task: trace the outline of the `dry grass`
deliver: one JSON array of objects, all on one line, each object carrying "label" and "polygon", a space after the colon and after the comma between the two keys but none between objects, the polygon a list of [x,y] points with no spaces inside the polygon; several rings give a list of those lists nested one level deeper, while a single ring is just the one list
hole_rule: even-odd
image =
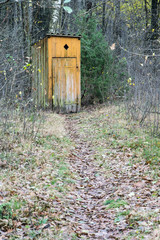
[{"label": "dry grass", "polygon": [[[10,234],[7,239],[13,240],[16,235],[18,239],[33,239],[34,234],[37,234],[36,239],[56,240],[61,239],[71,239],[72,237],[63,235],[66,231],[59,232],[59,224],[63,224],[63,213],[66,202],[66,194],[72,192],[74,188],[74,183],[78,177],[70,168],[68,164],[70,151],[75,148],[74,142],[72,142],[67,133],[66,126],[65,115],[60,115],[50,112],[41,112],[36,126],[37,131],[33,138],[25,138],[18,134],[15,139],[7,134],[5,139],[10,139],[11,148],[7,151],[3,148],[1,158],[7,163],[2,167],[0,167],[1,172],[0,181],[0,199],[1,203],[8,203],[12,207],[14,215],[6,229],[12,228],[19,230]],[[144,154],[143,150],[152,144],[154,146],[154,142],[143,129],[140,129],[137,122],[128,121],[125,115],[124,109],[111,105],[83,111],[79,113],[70,115],[71,120],[75,121],[74,128],[82,141],[89,142],[94,151],[93,157],[95,165],[100,168],[101,172],[107,179],[111,178],[111,183],[115,175],[122,179],[122,184],[118,185],[119,192],[115,192],[115,194],[123,193],[126,197],[128,202],[137,195],[132,196],[128,196],[128,187],[125,191],[130,176],[126,174],[133,172],[133,177],[138,176],[140,183],[142,179],[139,174],[145,167],[145,171],[142,176],[150,177],[154,181],[159,183],[158,168],[158,164],[153,163],[154,170],[148,166],[145,157],[150,158],[150,151]],[[159,232],[157,217],[159,213],[151,211],[154,213],[143,220],[148,224],[148,220],[154,222],[155,232],[152,226],[149,229],[154,239],[158,240]],[[138,234],[134,228],[133,231],[127,230],[127,234],[132,232],[137,240],[142,236],[148,237],[147,233],[139,232]],[[133,211],[131,216],[125,218],[136,225],[138,220],[134,216]],[[153,202],[147,197],[145,200],[148,205]],[[50,227],[44,231],[41,229],[49,223]],[[158,195],[158,184],[154,194]],[[15,127],[20,130],[19,125],[15,122]],[[153,152],[158,151],[159,142],[157,141],[157,148]],[[140,188],[138,193],[143,196]],[[130,240],[133,236],[130,237],[123,238]],[[152,195],[151,200],[157,199]],[[137,216],[141,219],[141,213]],[[157,152],[157,159],[159,156],[159,152]],[[153,182],[149,180],[148,185]],[[39,235],[39,229],[42,230]],[[144,238],[148,240],[153,238]],[[131,188],[132,186],[132,177],[131,180]],[[16,224],[20,224],[19,228]],[[77,239],[74,235],[73,239]],[[135,184],[133,179],[133,186]],[[26,237],[23,236],[24,232]],[[131,192],[133,194],[132,188]]]},{"label": "dry grass", "polygon": [[58,137],[59,138],[64,138],[62,137],[66,136],[66,131],[64,125],[65,125],[64,123],[65,119],[64,115],[59,115],[55,113],[51,112],[47,113],[44,113],[45,125],[42,127],[44,128],[39,131],[42,132],[42,133],[44,137],[46,136],[50,136],[54,135]]},{"label": "dry grass", "polygon": [[[68,137],[67,139],[64,122],[64,116],[51,113],[45,112],[40,114],[36,124],[38,132],[33,136],[25,138],[20,133],[21,126],[18,124],[17,119],[14,123],[14,127],[18,129],[18,135],[14,135],[11,131],[11,140],[8,133],[3,135],[4,142],[3,146],[8,146],[9,145],[4,143],[10,138],[11,149],[4,148],[1,150],[0,157],[0,169],[1,173],[0,178],[0,214],[1,212],[1,206],[6,203],[12,209],[14,217],[8,220],[4,219],[0,219],[0,224],[2,228],[2,233],[0,229],[0,235],[3,234],[5,239],[28,239],[32,239],[32,235],[37,234],[39,237],[38,230],[32,231],[32,226],[36,226],[39,225],[40,231],[49,220],[44,220],[49,218],[52,212],[52,215],[55,220],[61,212],[60,210],[55,211],[53,204],[54,198],[62,199],[69,187],[72,187],[72,183],[74,180],[74,175],[70,172],[67,161],[67,157],[70,152],[71,143]],[[45,236],[45,239],[52,239],[55,234],[54,224],[51,223],[50,229],[52,237]],[[10,232],[7,237],[6,229],[17,229],[17,224],[20,224],[18,232]],[[24,233],[26,237],[23,236]]]}]

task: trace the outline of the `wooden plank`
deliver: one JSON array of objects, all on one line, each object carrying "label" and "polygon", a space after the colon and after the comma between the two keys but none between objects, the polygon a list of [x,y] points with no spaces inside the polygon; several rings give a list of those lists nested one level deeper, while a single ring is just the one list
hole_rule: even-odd
[{"label": "wooden plank", "polygon": [[34,98],[35,102],[35,105],[37,105],[37,48],[36,50],[37,46],[35,46],[35,71],[34,69],[35,73],[35,100]]},{"label": "wooden plank", "polygon": [[40,72],[39,71],[40,75],[39,73],[40,77],[40,83],[39,81],[40,87],[40,106],[43,107],[43,64],[42,66],[43,62],[43,40],[41,40],[41,42],[40,47],[41,45],[40,52],[40,64],[39,68]]},{"label": "wooden plank", "polygon": [[[74,112],[80,109],[81,101],[80,71],[80,40],[77,38],[67,37],[50,37],[42,40],[34,47],[35,51],[33,58],[35,58],[35,70],[34,79],[34,85],[36,85],[36,91],[37,103],[45,108],[46,104],[47,102],[51,108],[52,105],[53,97],[54,93],[55,95],[54,104],[59,106],[64,109],[65,107],[67,112],[72,111]],[[72,69],[64,64],[69,64],[69,58],[73,66],[76,65]],[[53,62],[53,59],[59,58],[59,60]],[[57,79],[55,83],[55,78],[55,74]],[[65,49],[64,46],[68,46]]]},{"label": "wooden plank", "polygon": [[38,108],[40,105],[40,94],[41,96],[40,87],[40,71],[39,73],[40,67],[40,47],[41,49],[40,43],[38,48],[37,49],[38,57],[37,61],[38,59],[37,64],[38,67],[37,72],[37,77],[38,81],[37,82],[38,96],[38,103],[37,101]]},{"label": "wooden plank", "polygon": [[[67,112],[72,111],[74,112],[80,109],[80,102],[81,98],[80,93],[80,42],[78,39],[68,38],[60,38],[56,37],[52,42],[53,55],[52,58],[55,59],[61,59],[61,61],[59,60],[54,60],[54,64],[53,64],[52,68],[56,69],[57,67],[57,73],[52,74],[57,76],[55,77],[61,80],[56,80],[56,84],[55,82],[55,78],[53,78],[53,85],[55,97],[54,102],[55,106],[57,104],[63,108],[66,106],[66,110]],[[65,63],[69,64],[69,59],[76,59],[74,70],[71,71],[69,67],[65,66]],[[65,49],[64,46],[68,46],[69,47]],[[57,81],[58,83],[58,88],[57,85]],[[72,64],[73,66],[73,61]]]},{"label": "wooden plank", "polygon": [[43,108],[45,108],[45,38],[43,41]]},{"label": "wooden plank", "polygon": [[32,85],[31,92],[31,96],[34,100],[34,92],[35,78],[34,65],[35,67],[35,49],[33,45],[31,49],[32,55]]},{"label": "wooden plank", "polygon": [[43,41],[45,41],[45,106],[47,104],[48,106],[48,39],[47,38]]},{"label": "wooden plank", "polygon": [[53,91],[52,87],[53,88],[52,69],[52,58],[54,54],[53,53],[53,44],[54,40],[53,38],[49,38],[48,41],[48,101],[51,108],[52,104],[52,101]]}]

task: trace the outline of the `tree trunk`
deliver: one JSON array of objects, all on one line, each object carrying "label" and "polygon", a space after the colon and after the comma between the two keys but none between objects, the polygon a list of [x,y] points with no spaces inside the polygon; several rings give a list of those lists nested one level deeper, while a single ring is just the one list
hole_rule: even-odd
[{"label": "tree trunk", "polygon": [[119,45],[121,37],[121,21],[120,6],[120,0],[116,0],[115,3],[115,16],[114,31],[114,40],[116,44],[116,47],[115,52],[117,56],[120,56],[121,52],[120,46]]},{"label": "tree trunk", "polygon": [[56,33],[58,31],[60,31],[59,20],[59,15],[61,6],[61,2],[63,1],[60,0],[56,0],[52,2],[52,7],[51,5],[52,10],[50,23],[49,26],[49,32]]},{"label": "tree trunk", "polygon": [[147,0],[145,0],[145,8],[146,22],[146,30],[148,27],[148,19],[149,21],[148,16],[148,11],[147,4]]},{"label": "tree trunk", "polygon": [[103,7],[102,20],[102,30],[103,34],[105,34],[106,26],[105,22],[106,10],[106,2],[103,2]]},{"label": "tree trunk", "polygon": [[152,5],[151,20],[151,27],[152,35],[151,39],[153,40],[158,38],[158,0],[152,0]]}]

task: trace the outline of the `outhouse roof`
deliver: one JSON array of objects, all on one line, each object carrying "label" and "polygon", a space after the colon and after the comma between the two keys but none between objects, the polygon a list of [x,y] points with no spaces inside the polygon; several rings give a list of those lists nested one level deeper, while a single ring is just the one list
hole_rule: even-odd
[{"label": "outhouse roof", "polygon": [[50,32],[52,33],[48,33],[46,34],[41,38],[36,41],[33,41],[32,44],[33,45],[43,39],[47,37],[49,38],[52,37],[63,37],[72,38],[76,38],[81,39],[81,35],[71,34],[54,33]]},{"label": "outhouse roof", "polygon": [[49,33],[45,35],[48,37],[66,37],[75,38],[79,38],[80,40],[81,36],[82,35],[71,34],[67,34],[53,33]]}]

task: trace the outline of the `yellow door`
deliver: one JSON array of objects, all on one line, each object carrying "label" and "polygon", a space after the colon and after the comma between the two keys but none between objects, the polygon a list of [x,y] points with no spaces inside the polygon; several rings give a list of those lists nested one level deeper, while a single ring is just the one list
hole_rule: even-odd
[{"label": "yellow door", "polygon": [[53,58],[53,65],[52,63],[53,71],[53,106],[59,109],[60,110],[68,112],[74,112],[77,104],[77,86],[77,73],[76,62],[76,58]]}]

